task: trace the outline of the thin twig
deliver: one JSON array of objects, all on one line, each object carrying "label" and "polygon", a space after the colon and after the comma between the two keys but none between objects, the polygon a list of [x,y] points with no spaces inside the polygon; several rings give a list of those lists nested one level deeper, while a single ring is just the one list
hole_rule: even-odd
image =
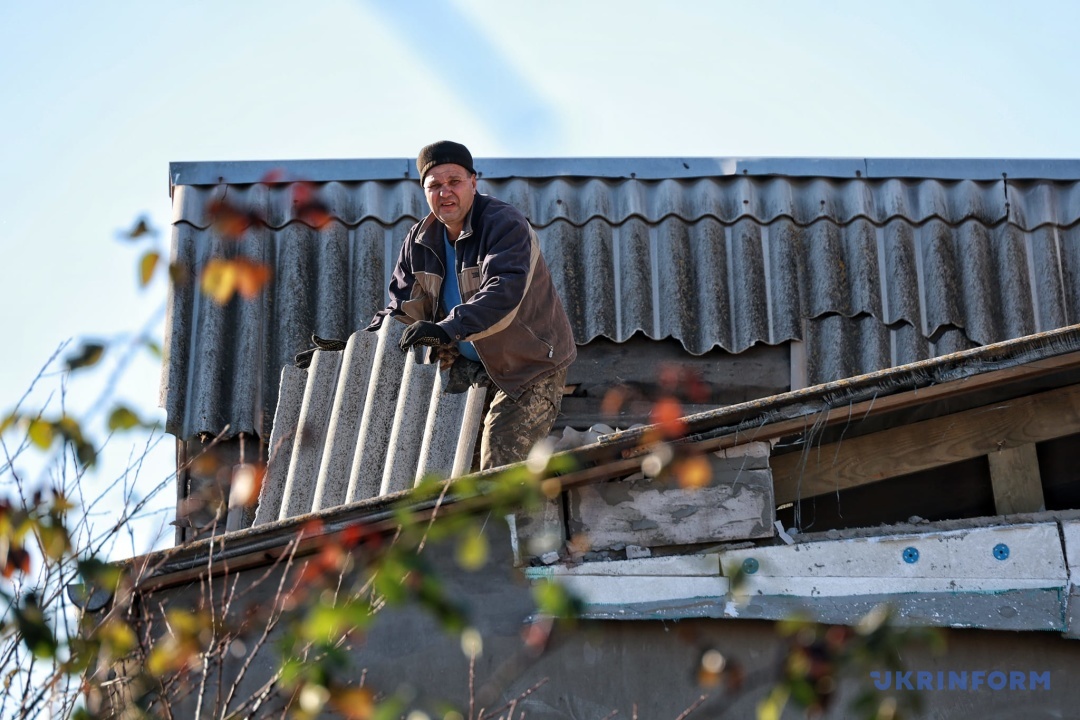
[{"label": "thin twig", "polygon": [[469,718],[472,720],[477,717],[475,714],[475,653],[471,653],[469,661],[469,677],[468,681],[469,699]]},{"label": "thin twig", "polygon": [[707,694],[703,694],[676,718],[676,720],[685,720],[690,714],[704,703],[708,699],[709,695]]},{"label": "thin twig", "polygon": [[[548,682],[549,678],[545,677],[518,695],[512,702],[515,703],[522,701],[542,686]],[[511,703],[507,703],[500,707],[485,715],[480,717],[479,720],[490,720],[509,707]]]},{"label": "thin twig", "polygon": [[416,550],[417,555],[424,549],[428,535],[435,521],[436,517],[451,484],[449,480],[445,481],[441,492],[434,508],[431,513],[430,519]]}]

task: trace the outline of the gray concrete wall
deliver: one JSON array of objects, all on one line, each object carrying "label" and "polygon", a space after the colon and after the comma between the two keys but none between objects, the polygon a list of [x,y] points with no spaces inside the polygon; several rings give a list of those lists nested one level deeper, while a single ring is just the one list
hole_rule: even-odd
[{"label": "gray concrete wall", "polygon": [[[484,633],[484,649],[476,664],[477,708],[495,709],[544,680],[542,685],[516,706],[531,720],[601,720],[617,710],[616,718],[630,718],[635,705],[640,719],[674,719],[708,690],[697,685],[697,669],[701,652],[712,647],[743,666],[749,677],[768,676],[779,658],[781,646],[775,623],[755,620],[584,621],[556,628],[544,653],[536,657],[523,652],[522,635],[533,607],[529,587],[511,564],[506,530],[493,520],[487,522],[494,556],[483,571],[464,573],[453,562],[452,548],[436,547],[425,551],[437,566],[449,570],[446,580],[450,592],[467,603],[473,624]],[[1080,658],[1080,644],[1051,633],[943,630],[948,649],[939,656],[924,650],[904,654],[906,670],[929,672],[933,689],[920,691],[927,718],[1031,718],[1074,717],[1080,704],[1080,684],[1072,680],[1076,660]],[[354,641],[351,653],[354,665],[344,676],[358,679],[365,669],[368,685],[389,692],[409,686],[416,695],[416,703],[430,710],[438,700],[448,700],[467,712],[469,696],[468,667],[458,636],[445,633],[428,615],[414,608],[384,610],[365,639]],[[1049,673],[1049,689],[1026,690],[948,689],[948,672]],[[729,704],[719,692],[688,718],[748,718],[766,691],[762,685]],[[195,607],[203,595],[197,583],[157,593],[143,607]],[[241,696],[266,680],[275,668],[273,650],[267,649],[253,662]],[[277,585],[275,573],[235,606],[234,611],[242,614],[245,605],[270,603]],[[842,683],[842,696],[827,718],[851,718],[845,706],[856,689],[854,681]],[[243,588],[266,573],[263,569],[242,572],[238,587]],[[226,677],[235,672],[246,657],[232,659]],[[938,671],[944,672],[945,688],[936,689]]]}]

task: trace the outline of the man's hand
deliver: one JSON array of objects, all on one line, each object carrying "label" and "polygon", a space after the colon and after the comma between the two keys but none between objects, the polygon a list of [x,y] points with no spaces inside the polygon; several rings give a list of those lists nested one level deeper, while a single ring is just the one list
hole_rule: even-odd
[{"label": "man's hand", "polygon": [[428,321],[417,321],[407,327],[403,333],[399,342],[400,349],[404,352],[415,345],[437,346],[451,344],[451,338],[438,324]]}]

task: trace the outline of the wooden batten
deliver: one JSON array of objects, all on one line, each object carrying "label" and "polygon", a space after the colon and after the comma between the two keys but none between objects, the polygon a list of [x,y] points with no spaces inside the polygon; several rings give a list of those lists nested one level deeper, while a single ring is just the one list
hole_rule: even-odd
[{"label": "wooden batten", "polygon": [[1013,448],[1004,448],[997,452],[992,452],[987,455],[993,487],[996,510],[998,514],[1010,514],[1035,512],[1046,510],[1036,448],[1033,442]]},{"label": "wooden batten", "polygon": [[[908,474],[984,455],[991,455],[1080,432],[1080,385],[1066,387],[914,423],[773,458],[772,465],[777,503],[784,503]],[[1032,449],[998,458],[1001,500],[1029,510],[1036,497],[1037,476],[1032,480],[1032,467],[1037,465]],[[1042,504],[1040,486],[1038,503]]]}]

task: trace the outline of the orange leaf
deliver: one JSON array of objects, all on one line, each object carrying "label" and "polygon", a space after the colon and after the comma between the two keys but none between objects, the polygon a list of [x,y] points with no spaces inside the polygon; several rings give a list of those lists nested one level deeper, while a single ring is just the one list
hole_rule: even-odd
[{"label": "orange leaf", "polygon": [[332,690],[329,703],[336,711],[349,720],[367,720],[373,716],[375,709],[374,695],[368,688],[358,687],[350,687]]},{"label": "orange leaf", "polygon": [[283,168],[273,168],[265,174],[259,181],[260,183],[267,184],[273,184],[282,182],[284,178],[285,173]]},{"label": "orange leaf", "polygon": [[665,437],[672,438],[681,436],[685,432],[686,426],[681,405],[675,398],[665,397],[658,400],[653,406],[650,418],[650,422],[659,426]]},{"label": "orange leaf", "polygon": [[271,278],[271,268],[267,265],[244,258],[235,261],[236,281],[236,290],[246,299],[254,299]]},{"label": "orange leaf", "polygon": [[601,404],[601,411],[604,416],[614,416],[618,414],[625,402],[626,398],[626,393],[624,388],[617,386],[610,389],[606,392]]},{"label": "orange leaf", "polygon": [[708,460],[704,456],[698,455],[679,460],[675,464],[673,470],[679,486],[685,489],[700,489],[708,486],[712,478],[712,469]]},{"label": "orange leaf", "polygon": [[223,200],[215,200],[208,206],[208,216],[216,232],[226,240],[239,240],[249,226],[261,224],[258,217],[254,214]]}]

